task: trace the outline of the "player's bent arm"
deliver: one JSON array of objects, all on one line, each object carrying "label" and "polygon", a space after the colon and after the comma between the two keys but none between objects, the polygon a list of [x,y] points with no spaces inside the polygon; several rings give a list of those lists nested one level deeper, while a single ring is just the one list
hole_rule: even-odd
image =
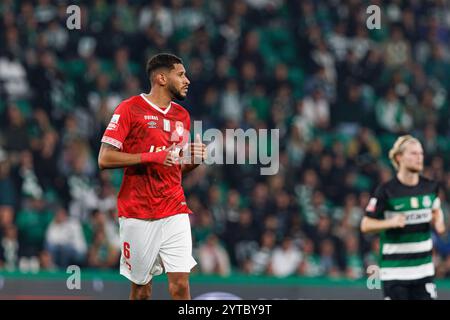
[{"label": "player's bent arm", "polygon": [[445,233],[446,229],[444,219],[443,213],[441,208],[437,208],[432,210],[432,224],[434,228],[438,234],[442,234]]},{"label": "player's bent arm", "polygon": [[199,166],[199,164],[182,164],[181,166],[182,174],[185,174],[193,170]]},{"label": "player's bent arm", "polygon": [[98,165],[101,170],[105,169],[132,166],[140,163],[140,154],[131,154],[122,152],[117,148],[111,145],[106,143],[102,143],[100,149],[98,159]]},{"label": "player's bent arm", "polygon": [[389,219],[377,219],[371,218],[367,216],[363,217],[360,228],[362,233],[370,233],[379,232],[387,229],[396,228],[403,228],[405,224],[405,217],[402,215],[396,215]]},{"label": "player's bent arm", "polygon": [[117,148],[113,146],[106,143],[102,143],[99,154],[98,159],[98,165],[101,170],[105,169],[118,168],[132,166],[139,164],[152,163],[158,163],[170,166],[175,163],[173,158],[169,150],[170,148],[159,152],[149,153],[132,154],[128,153],[122,152]]}]

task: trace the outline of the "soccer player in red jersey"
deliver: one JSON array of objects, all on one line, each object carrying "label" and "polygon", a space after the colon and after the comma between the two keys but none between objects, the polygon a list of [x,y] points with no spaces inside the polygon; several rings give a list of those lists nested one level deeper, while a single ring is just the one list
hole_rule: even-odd
[{"label": "soccer player in red jersey", "polygon": [[181,59],[171,54],[159,54],[148,60],[147,71],[151,85],[151,93],[137,95],[121,102],[117,107],[103,136],[98,161],[100,169],[124,167],[124,175],[117,202],[120,228],[121,249],[120,272],[132,282],[130,299],[149,299],[151,295],[151,285],[152,277],[166,271],[168,279],[170,296],[174,299],[190,299],[189,278],[190,270],[197,264],[192,255],[192,242],[189,216],[192,212],[187,205],[181,183],[183,174],[196,168],[206,157],[206,147],[197,135],[194,143],[189,143],[190,117],[188,112],[180,105],[171,100],[185,100],[190,82]]}]

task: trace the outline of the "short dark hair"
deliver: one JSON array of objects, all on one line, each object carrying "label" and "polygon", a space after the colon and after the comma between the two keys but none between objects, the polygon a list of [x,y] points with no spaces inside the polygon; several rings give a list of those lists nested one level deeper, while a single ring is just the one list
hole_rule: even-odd
[{"label": "short dark hair", "polygon": [[163,53],[155,55],[148,60],[146,68],[147,74],[151,82],[152,77],[152,73],[156,70],[162,68],[166,68],[170,70],[174,68],[174,64],[183,64],[182,59],[172,54],[166,53]]}]

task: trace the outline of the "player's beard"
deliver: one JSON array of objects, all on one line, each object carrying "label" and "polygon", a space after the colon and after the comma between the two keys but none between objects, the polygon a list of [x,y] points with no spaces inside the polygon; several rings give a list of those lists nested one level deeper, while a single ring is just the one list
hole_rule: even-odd
[{"label": "player's beard", "polygon": [[182,95],[181,90],[178,90],[174,85],[170,84],[169,83],[168,89],[171,94],[172,98],[176,99],[177,100],[183,100],[187,97],[184,95]]},{"label": "player's beard", "polygon": [[423,166],[411,166],[407,168],[411,173],[415,173],[420,174],[423,170]]}]

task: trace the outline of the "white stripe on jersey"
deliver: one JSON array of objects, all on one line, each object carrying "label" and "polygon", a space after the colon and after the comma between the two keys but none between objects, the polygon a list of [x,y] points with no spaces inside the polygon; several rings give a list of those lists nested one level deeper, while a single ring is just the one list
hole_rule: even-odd
[{"label": "white stripe on jersey", "polygon": [[409,267],[382,268],[380,270],[380,280],[384,281],[395,280],[413,280],[420,279],[425,277],[434,276],[435,273],[433,261],[422,265]]},{"label": "white stripe on jersey", "polygon": [[400,214],[405,215],[406,221],[406,225],[408,225],[424,223],[430,222],[432,218],[432,210],[428,208],[428,209],[411,210],[407,211],[398,212],[394,211],[385,211],[385,218],[388,219],[395,215],[396,215]]},{"label": "white stripe on jersey", "polygon": [[121,150],[123,146],[122,142],[121,142],[118,140],[107,136],[103,136],[102,140],[101,141],[102,143],[106,143],[111,145]]},{"label": "white stripe on jersey", "polygon": [[415,253],[426,252],[431,250],[433,245],[431,237],[430,239],[423,241],[419,242],[405,243],[384,243],[382,249],[382,253],[387,255],[392,254],[400,254]]}]

